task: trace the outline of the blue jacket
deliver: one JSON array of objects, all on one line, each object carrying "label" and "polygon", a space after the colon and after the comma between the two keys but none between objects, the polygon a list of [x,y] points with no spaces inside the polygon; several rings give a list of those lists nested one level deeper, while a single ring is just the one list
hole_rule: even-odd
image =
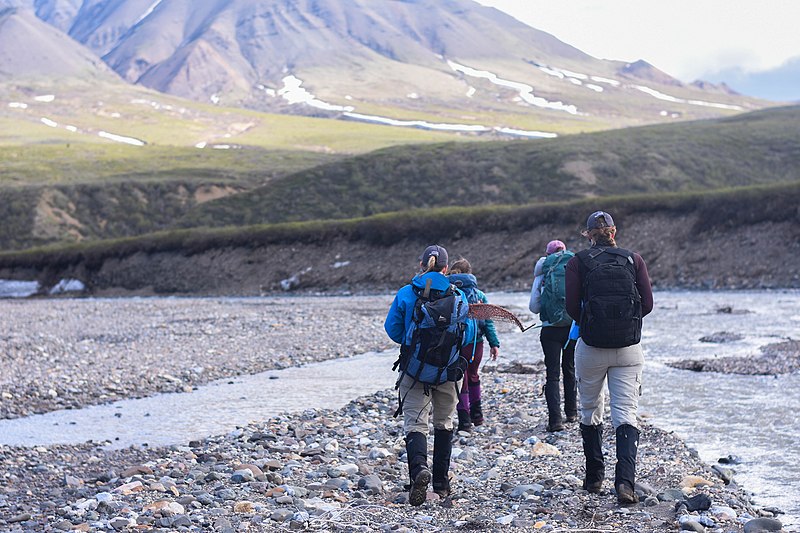
[{"label": "blue jacket", "polygon": [[[462,273],[452,274],[448,276],[449,281],[464,292],[472,303],[489,303],[485,293],[478,289],[476,277],[472,274]],[[482,342],[485,335],[491,347],[499,347],[500,344],[493,321],[490,319],[477,321],[478,335],[474,342]],[[467,337],[467,343],[471,344],[471,337]],[[472,298],[469,297],[472,292]]]},{"label": "blue jacket", "polygon": [[[411,327],[414,308],[417,298],[413,286],[423,290],[428,279],[432,280],[431,289],[445,291],[450,287],[450,283],[445,275],[438,272],[429,272],[414,277],[410,283],[399,290],[394,299],[387,315],[384,326],[389,337],[398,344],[402,344],[406,333]],[[472,342],[476,334],[476,321],[469,318],[466,322],[466,328],[463,341],[464,345]],[[466,296],[462,292],[462,299],[465,305],[469,305]]]}]

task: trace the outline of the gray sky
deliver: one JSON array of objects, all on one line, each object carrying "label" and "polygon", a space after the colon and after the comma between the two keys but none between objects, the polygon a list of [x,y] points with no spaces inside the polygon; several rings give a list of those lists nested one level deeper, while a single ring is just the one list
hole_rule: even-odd
[{"label": "gray sky", "polygon": [[545,31],[595,57],[628,61],[643,59],[671,75],[687,82],[712,78],[714,73],[738,67],[747,72],[755,72],[778,67],[790,58],[800,56],[800,0],[628,0],[476,0],[481,4],[498,8],[535,28]]}]

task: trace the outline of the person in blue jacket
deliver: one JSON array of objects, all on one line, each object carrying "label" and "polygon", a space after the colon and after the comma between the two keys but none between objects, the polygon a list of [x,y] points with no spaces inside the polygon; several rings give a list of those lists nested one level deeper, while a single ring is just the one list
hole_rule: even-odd
[{"label": "person in blue jacket", "polygon": [[[478,426],[482,425],[484,421],[480,378],[479,371],[483,356],[484,346],[484,336],[489,342],[491,359],[495,362],[499,354],[500,344],[493,321],[489,319],[477,321],[477,336],[474,340],[470,338],[466,340],[461,352],[468,364],[466,374],[457,406],[458,422],[457,431],[470,432],[473,425]],[[471,265],[467,259],[461,257],[450,266],[448,278],[450,282],[465,293],[470,303],[488,303],[488,299],[484,292],[478,288],[477,279],[473,273]]]},{"label": "person in blue jacket", "polygon": [[[419,506],[427,499],[427,488],[432,477],[434,492],[443,498],[450,494],[449,470],[453,430],[453,418],[463,377],[456,372],[451,376],[448,371],[448,381],[437,385],[423,383],[408,375],[402,367],[398,385],[400,394],[410,481],[409,504]],[[426,248],[420,258],[421,272],[412,279],[411,283],[401,288],[394,298],[384,324],[387,334],[394,342],[403,345],[408,331],[413,327],[413,316],[418,297],[417,292],[424,290],[427,285],[431,291],[444,293],[452,288],[446,276],[448,265],[448,255],[445,247],[433,245]],[[433,462],[433,476],[428,468],[427,449],[427,436],[429,432],[429,419],[432,419],[434,431]],[[475,321],[467,319],[462,340],[475,338]],[[464,307],[468,308],[467,298],[460,290],[455,293],[462,300]]]}]

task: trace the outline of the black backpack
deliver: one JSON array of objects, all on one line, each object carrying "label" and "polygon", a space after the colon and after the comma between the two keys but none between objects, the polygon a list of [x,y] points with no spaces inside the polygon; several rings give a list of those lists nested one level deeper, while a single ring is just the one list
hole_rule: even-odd
[{"label": "black backpack", "polygon": [[596,247],[581,251],[576,254],[583,268],[583,297],[580,321],[580,335],[584,343],[590,346],[601,348],[621,348],[639,343],[641,339],[642,308],[641,297],[636,284],[636,272],[633,254],[627,250],[613,247],[605,248]]}]

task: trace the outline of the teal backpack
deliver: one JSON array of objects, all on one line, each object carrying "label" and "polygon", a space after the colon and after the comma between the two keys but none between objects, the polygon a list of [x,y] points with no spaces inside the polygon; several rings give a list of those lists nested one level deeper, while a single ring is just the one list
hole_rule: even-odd
[{"label": "teal backpack", "polygon": [[571,325],[572,321],[565,308],[565,272],[567,263],[575,255],[569,251],[562,251],[547,256],[542,269],[543,274],[540,318],[545,326],[565,327]]}]

